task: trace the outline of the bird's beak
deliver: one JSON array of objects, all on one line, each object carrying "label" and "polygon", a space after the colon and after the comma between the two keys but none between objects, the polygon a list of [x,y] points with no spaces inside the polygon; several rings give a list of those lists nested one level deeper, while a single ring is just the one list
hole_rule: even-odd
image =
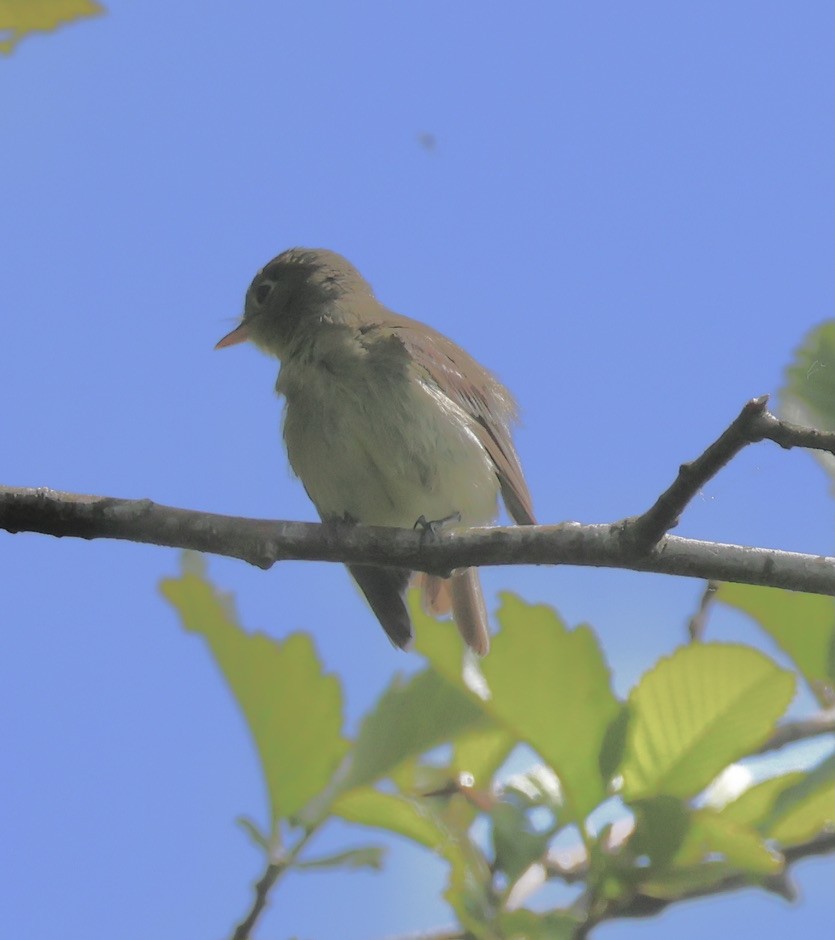
[{"label": "bird's beak", "polygon": [[234,345],[245,341],[249,339],[249,327],[246,322],[242,322],[234,329],[217,342],[215,349],[219,349]]}]

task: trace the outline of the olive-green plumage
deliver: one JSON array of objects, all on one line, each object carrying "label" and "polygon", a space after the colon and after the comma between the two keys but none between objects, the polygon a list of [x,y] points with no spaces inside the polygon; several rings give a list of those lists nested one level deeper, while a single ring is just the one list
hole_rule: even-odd
[{"label": "olive-green plumage", "polygon": [[[520,524],[534,523],[531,500],[510,435],[516,405],[505,388],[461,348],[428,326],[391,312],[376,299],[370,286],[350,263],[335,252],[295,248],[280,254],[257,274],[247,292],[242,324],[217,345],[224,346],[247,338],[282,361],[276,389],[285,398],[284,437],[290,463],[323,519],[348,518],[366,524],[412,528],[419,518],[431,521],[460,517],[461,526],[487,524],[495,519],[500,491],[511,516]],[[451,611],[466,642],[481,655],[488,651],[487,619],[476,571],[464,568],[447,580],[424,578],[424,596],[433,612]],[[352,565],[351,571],[393,643],[407,647],[413,632],[403,597],[412,573],[402,569]]]}]

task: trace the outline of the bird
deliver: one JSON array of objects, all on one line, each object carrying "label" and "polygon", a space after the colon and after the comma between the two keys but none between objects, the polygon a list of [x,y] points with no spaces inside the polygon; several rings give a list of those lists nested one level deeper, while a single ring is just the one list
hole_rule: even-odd
[{"label": "bird", "polygon": [[[510,432],[518,411],[510,392],[466,351],[432,327],[389,310],[376,297],[370,284],[346,258],[328,249],[289,248],[259,269],[246,292],[242,320],[215,345],[222,349],[247,340],[281,362],[275,391],[284,398],[283,436],[291,469],[302,483],[322,521],[434,530],[491,524],[497,518],[499,494],[515,524],[535,524],[531,497]],[[394,646],[407,650],[413,642],[413,626],[405,599],[410,582],[419,582],[425,610],[438,616],[451,614],[464,641],[480,657],[489,651],[488,617],[476,568],[455,569],[448,578],[417,573],[404,568],[352,563],[347,567]]]}]

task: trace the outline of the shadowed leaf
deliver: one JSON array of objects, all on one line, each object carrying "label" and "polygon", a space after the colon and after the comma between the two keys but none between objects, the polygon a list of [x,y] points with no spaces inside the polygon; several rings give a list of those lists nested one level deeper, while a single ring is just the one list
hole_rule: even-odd
[{"label": "shadowed leaf", "polygon": [[465,732],[481,729],[489,723],[481,708],[468,697],[430,669],[407,680],[396,678],[363,721],[352,751],[350,768],[342,786],[344,791],[381,779],[407,758],[420,754]]}]

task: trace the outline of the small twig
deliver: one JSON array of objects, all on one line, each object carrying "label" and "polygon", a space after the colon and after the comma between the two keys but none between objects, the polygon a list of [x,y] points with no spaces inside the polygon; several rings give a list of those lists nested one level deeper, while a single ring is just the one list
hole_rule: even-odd
[{"label": "small twig", "polygon": [[255,885],[255,896],[252,907],[247,915],[236,928],[232,936],[232,940],[248,940],[254,927],[267,904],[270,892],[275,883],[284,870],[284,866],[274,863],[269,863],[263,875]]},{"label": "small twig", "polygon": [[781,724],[764,744],[755,753],[766,753],[783,747],[789,744],[826,734],[835,733],[835,709],[829,709],[807,718]]},{"label": "small twig", "polygon": [[681,466],[677,478],[648,511],[639,516],[626,520],[623,529],[623,536],[636,552],[649,552],[665,534],[676,526],[684,509],[709,480],[714,476],[747,445],[768,439],[784,448],[801,447],[826,451],[835,455],[835,434],[784,422],[766,410],[768,395],[748,401],[736,419],[698,458]]},{"label": "small twig", "polygon": [[[750,887],[758,883],[748,874],[734,874],[710,886],[696,888],[673,899],[663,899],[639,894],[630,899],[625,905],[611,905],[597,922],[620,918],[642,918],[655,916],[672,904],[687,900],[714,896]],[[825,832],[804,843],[781,849],[787,868],[794,862],[806,858],[835,852],[835,832]],[[784,874],[776,877],[771,885],[773,890],[784,895],[791,890]]]},{"label": "small twig", "polygon": [[292,848],[280,857],[269,861],[262,876],[254,886],[254,897],[252,905],[247,915],[239,924],[232,935],[231,940],[249,940],[252,931],[267,905],[272,890],[276,883],[292,866],[306,845],[317,831],[324,820],[321,820],[307,828]]},{"label": "small twig", "polygon": [[708,581],[702,594],[700,600],[697,610],[690,619],[687,626],[689,637],[691,642],[701,642],[707,624],[707,620],[712,603],[719,587],[719,583],[715,581]]}]

